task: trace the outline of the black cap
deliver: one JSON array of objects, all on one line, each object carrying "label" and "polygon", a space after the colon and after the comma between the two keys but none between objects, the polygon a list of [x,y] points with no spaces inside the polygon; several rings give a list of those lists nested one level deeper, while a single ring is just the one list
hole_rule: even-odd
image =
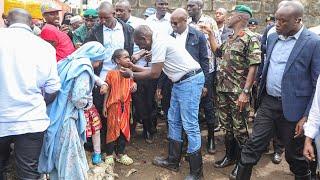
[{"label": "black cap", "polygon": [[248,24],[254,25],[258,25],[258,20],[254,19],[255,18],[250,18]]}]

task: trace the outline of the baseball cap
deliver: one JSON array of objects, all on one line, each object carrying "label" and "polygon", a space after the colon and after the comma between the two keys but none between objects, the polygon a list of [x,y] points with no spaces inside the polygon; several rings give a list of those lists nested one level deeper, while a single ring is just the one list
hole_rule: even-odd
[{"label": "baseball cap", "polygon": [[61,11],[61,8],[58,7],[57,4],[51,1],[47,2],[43,2],[41,5],[41,12],[42,14],[52,12]]}]

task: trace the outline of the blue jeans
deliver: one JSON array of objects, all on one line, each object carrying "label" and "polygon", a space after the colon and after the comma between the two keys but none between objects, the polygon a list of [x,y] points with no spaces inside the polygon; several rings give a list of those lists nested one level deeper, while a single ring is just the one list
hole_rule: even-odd
[{"label": "blue jeans", "polygon": [[182,127],[187,134],[188,140],[188,146],[187,153],[191,153],[195,152],[201,148],[201,137],[198,119],[199,105],[203,86],[205,80],[204,75],[202,72],[178,83],[174,83],[172,90],[171,96],[170,107],[168,113],[168,122],[169,128],[168,137],[173,140],[177,141],[182,142]]}]

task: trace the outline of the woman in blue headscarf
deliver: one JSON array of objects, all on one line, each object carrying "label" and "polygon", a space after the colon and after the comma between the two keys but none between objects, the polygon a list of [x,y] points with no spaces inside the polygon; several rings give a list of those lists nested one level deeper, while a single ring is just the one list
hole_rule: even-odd
[{"label": "woman in blue headscarf", "polygon": [[88,166],[83,145],[86,139],[85,131],[86,129],[86,121],[84,113],[84,109],[91,106],[92,102],[92,97],[91,93],[96,79],[93,69],[92,64],[96,64],[97,61],[102,61],[105,57],[106,51],[102,44],[95,42],[88,42],[78,49],[64,60],[58,63],[58,71],[61,81],[61,89],[57,97],[53,103],[48,106],[48,115],[51,121],[44,137],[44,142],[40,156],[38,170],[42,173],[50,173],[50,179],[66,179],[85,180],[87,177]]}]

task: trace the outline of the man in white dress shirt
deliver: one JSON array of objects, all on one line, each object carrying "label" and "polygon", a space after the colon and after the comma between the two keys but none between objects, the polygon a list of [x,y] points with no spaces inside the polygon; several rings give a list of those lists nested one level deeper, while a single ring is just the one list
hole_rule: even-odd
[{"label": "man in white dress shirt", "polygon": [[156,13],[150,16],[146,19],[147,25],[155,32],[164,34],[168,35],[172,33],[172,28],[170,23],[170,19],[171,15],[172,14],[168,13],[168,0],[155,0]]}]

